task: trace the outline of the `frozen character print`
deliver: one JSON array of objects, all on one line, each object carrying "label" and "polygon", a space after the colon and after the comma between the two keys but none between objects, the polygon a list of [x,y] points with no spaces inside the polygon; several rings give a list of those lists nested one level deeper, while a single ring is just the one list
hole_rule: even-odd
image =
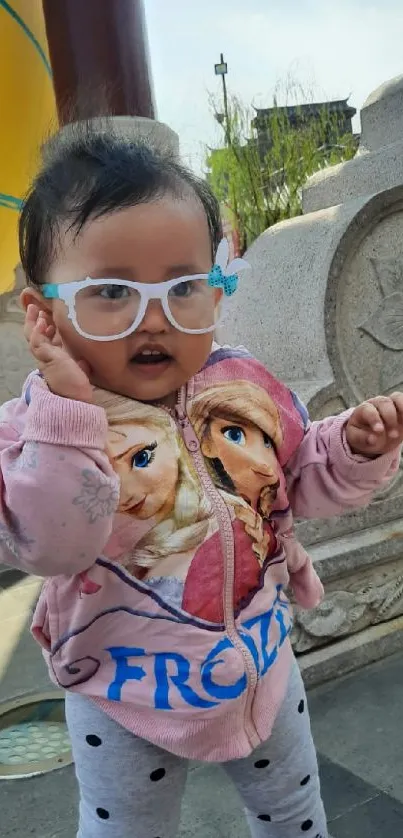
[{"label": "frozen character print", "polygon": [[211,506],[205,497],[195,470],[169,411],[102,391],[97,392],[97,404],[104,406],[109,424],[108,451],[113,466],[120,478],[120,497],[118,511],[121,519],[125,518],[132,523],[132,544],[128,554],[121,561],[129,572],[141,579],[171,575],[181,578],[186,572],[186,568],[194,551],[203,541],[208,531],[211,514]]},{"label": "frozen character print", "polygon": [[[234,606],[237,611],[244,606],[261,586],[265,570],[271,559],[275,560],[278,552],[278,541],[269,519],[280,486],[279,467],[275,449],[282,444],[283,437],[279,414],[274,402],[263,388],[248,382],[241,380],[211,386],[193,398],[188,409],[188,415],[198,437],[208,472],[215,486],[232,512],[235,541],[235,575]],[[219,593],[223,582],[223,569],[217,561],[219,550],[219,533],[215,533],[196,552],[186,580],[183,602],[186,610],[213,621],[222,619],[222,606]]]}]

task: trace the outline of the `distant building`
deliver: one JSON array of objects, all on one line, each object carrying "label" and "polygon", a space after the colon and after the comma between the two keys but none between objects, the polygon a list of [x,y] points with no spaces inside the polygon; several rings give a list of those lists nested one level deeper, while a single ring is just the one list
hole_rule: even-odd
[{"label": "distant building", "polygon": [[352,120],[356,113],[356,109],[348,104],[348,99],[343,100],[287,106],[280,106],[269,108],[255,108],[256,116],[252,121],[252,127],[254,135],[254,139],[257,143],[260,153],[264,156],[270,148],[271,144],[270,127],[274,116],[283,114],[289,125],[297,130],[302,128],[309,123],[321,119],[325,113],[329,118],[329,132],[328,143],[332,143],[332,133],[337,129],[338,136],[345,134],[353,134]]},{"label": "distant building", "polygon": [[[277,129],[287,133],[301,130],[315,122],[320,123],[318,134],[319,139],[318,152],[322,153],[324,166],[332,150],[342,142],[343,136],[348,135],[352,136],[358,148],[359,136],[353,133],[352,121],[356,113],[356,109],[348,104],[348,99],[344,100],[288,106],[275,106],[271,108],[255,108],[256,114],[250,125],[250,135],[238,148],[238,154],[248,160],[248,150],[252,152],[253,166],[257,164],[262,176],[259,187],[268,200],[270,195],[275,195],[278,207],[285,207],[289,201],[289,192],[285,176],[286,168],[279,164],[275,172],[267,169],[267,156],[273,145],[271,132],[278,117]],[[229,170],[226,165],[228,148],[209,149],[206,177],[210,181],[212,168],[217,164],[216,170],[220,178],[220,191],[224,198],[221,209],[224,232],[231,244],[231,250],[235,255],[242,254],[246,246],[240,234],[240,228],[237,222],[237,207],[230,207],[231,202],[229,192]],[[314,131],[311,137],[314,143],[318,139]],[[249,196],[253,205],[252,192]]]}]

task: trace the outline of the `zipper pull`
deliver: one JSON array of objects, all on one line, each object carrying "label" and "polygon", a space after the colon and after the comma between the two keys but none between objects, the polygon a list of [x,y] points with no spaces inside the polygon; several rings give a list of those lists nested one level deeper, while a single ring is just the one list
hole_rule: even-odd
[{"label": "zipper pull", "polygon": [[198,440],[187,416],[181,423],[182,432],[184,441],[189,452],[196,453],[200,449],[200,445]]},{"label": "zipper pull", "polygon": [[200,448],[200,445],[192,426],[183,408],[180,404],[177,404],[176,409],[179,424],[182,432],[182,436],[188,451],[193,454],[197,452]]}]

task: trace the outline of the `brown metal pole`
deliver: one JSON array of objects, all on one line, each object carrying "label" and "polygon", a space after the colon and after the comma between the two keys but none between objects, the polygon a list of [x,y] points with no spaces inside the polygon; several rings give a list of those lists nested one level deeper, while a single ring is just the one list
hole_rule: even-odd
[{"label": "brown metal pole", "polygon": [[155,117],[155,112],[144,11],[142,0],[43,0],[43,5],[59,120],[61,125],[82,119],[105,115]]}]

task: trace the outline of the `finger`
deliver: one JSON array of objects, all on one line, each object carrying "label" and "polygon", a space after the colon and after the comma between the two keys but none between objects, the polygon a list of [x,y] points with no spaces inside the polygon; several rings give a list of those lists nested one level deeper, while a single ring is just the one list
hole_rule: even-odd
[{"label": "finger", "polygon": [[29,304],[26,311],[26,321],[31,322],[32,322],[34,325],[36,321],[39,314],[40,309],[39,308],[36,304]]},{"label": "finger", "polygon": [[52,340],[52,345],[61,348],[63,348],[63,343],[59,332],[55,326],[55,331],[54,336]]},{"label": "finger", "polygon": [[62,342],[59,334],[56,328],[52,325],[47,327],[45,332],[46,336],[52,344],[52,345],[57,347],[62,348]]},{"label": "finger", "polygon": [[34,328],[38,330],[39,332],[45,336],[46,336],[46,332],[48,328],[48,323],[46,317],[42,311],[40,311],[37,320],[36,324]]},{"label": "finger", "polygon": [[398,425],[398,416],[395,404],[390,398],[376,399],[375,405],[383,425],[384,429],[390,438],[394,438],[399,436]]},{"label": "finger", "polygon": [[367,453],[371,454],[372,450],[375,454],[377,448],[379,445],[379,435],[367,430],[367,429],[354,426],[351,426],[349,433],[349,443],[352,449],[354,449],[363,453]]},{"label": "finger", "polygon": [[36,351],[46,345],[50,346],[51,344],[49,340],[46,335],[47,326],[45,321],[39,315],[36,323],[32,330],[30,341],[30,346],[32,351]]},{"label": "finger", "polygon": [[52,345],[48,338],[40,332],[38,330],[31,341],[30,347],[33,355],[40,365],[45,365],[57,362],[57,355],[55,358],[55,353],[59,352],[60,350]]},{"label": "finger", "polygon": [[30,304],[27,308],[25,317],[24,328],[24,335],[27,341],[29,341],[34,327],[37,321],[39,313],[39,309],[35,304]]},{"label": "finger", "polygon": [[56,346],[62,348],[63,344],[61,339],[60,334],[57,329],[53,323],[52,323],[46,327],[45,335],[49,339],[53,346]]},{"label": "finger", "polygon": [[371,402],[364,402],[353,415],[352,419],[352,423],[355,427],[367,429],[375,433],[382,433],[384,430],[384,426],[376,406]]},{"label": "finger", "polygon": [[396,409],[399,423],[403,424],[403,393],[399,392],[394,392],[390,397],[394,404]]}]

